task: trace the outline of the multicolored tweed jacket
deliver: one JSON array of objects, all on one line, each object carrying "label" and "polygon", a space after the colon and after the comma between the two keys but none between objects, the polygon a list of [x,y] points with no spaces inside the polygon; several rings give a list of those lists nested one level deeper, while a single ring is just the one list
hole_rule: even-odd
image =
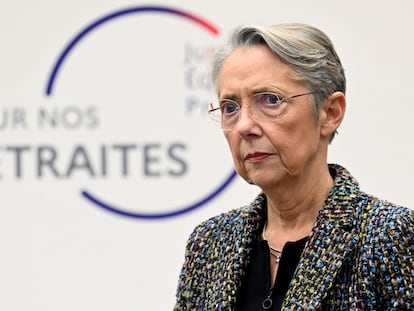
[{"label": "multicolored tweed jacket", "polygon": [[[309,240],[306,245],[292,280],[282,308],[286,310],[414,310],[414,212],[366,194],[360,191],[358,184],[348,171],[338,165],[330,165],[330,169],[335,171],[335,182],[318,217]],[[257,236],[264,220],[260,217],[265,197],[261,194],[249,205],[229,212],[210,219],[197,226],[188,240],[184,265],[181,272],[177,292],[177,300],[174,310],[234,310],[238,292],[248,263],[253,241]]]}]

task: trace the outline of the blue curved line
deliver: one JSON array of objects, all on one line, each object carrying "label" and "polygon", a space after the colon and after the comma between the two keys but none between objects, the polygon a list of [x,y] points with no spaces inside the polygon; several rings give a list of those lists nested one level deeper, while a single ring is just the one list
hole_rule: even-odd
[{"label": "blue curved line", "polygon": [[[168,13],[181,16],[199,24],[211,33],[215,35],[219,33],[218,29],[213,25],[199,17],[185,12],[169,8],[156,6],[144,6],[142,7],[135,7],[118,11],[100,18],[88,26],[75,36],[73,40],[68,44],[58,58],[53,68],[48,81],[46,91],[47,96],[51,96],[57,75],[65,59],[72,50],[86,35],[99,26],[113,19],[129,14],[143,12],[157,12]],[[237,175],[234,170],[218,188],[201,200],[187,207],[182,207],[171,212],[161,213],[140,213],[130,212],[118,207],[112,206],[104,202],[85,190],[81,191],[82,196],[101,208],[116,214],[129,217],[145,219],[158,219],[178,216],[198,208],[202,206],[219,194],[228,186]]]},{"label": "blue curved line", "polygon": [[167,218],[178,216],[201,207],[223,191],[232,181],[238,174],[233,170],[232,172],[220,186],[210,194],[196,203],[184,208],[179,208],[175,210],[170,212],[160,213],[147,213],[131,212],[127,211],[122,208],[109,205],[96,197],[89,192],[84,189],[81,193],[84,197],[96,205],[106,210],[119,215],[129,217],[148,220]]},{"label": "blue curved line", "polygon": [[144,6],[142,7],[135,7],[118,11],[111,14],[105,16],[99,19],[88,26],[77,35],[67,46],[61,54],[55,64],[53,68],[47,84],[46,93],[47,97],[51,95],[56,77],[65,59],[78,42],[90,32],[102,24],[113,19],[129,14],[143,12],[156,12],[169,13],[181,16],[189,19],[201,25],[209,31],[214,34],[218,34],[218,30],[214,25],[210,24],[198,17],[179,10],[164,7],[156,6]]}]

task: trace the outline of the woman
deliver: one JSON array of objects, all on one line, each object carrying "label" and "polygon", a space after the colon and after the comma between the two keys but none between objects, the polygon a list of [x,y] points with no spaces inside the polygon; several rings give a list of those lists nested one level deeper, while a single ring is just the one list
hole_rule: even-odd
[{"label": "woman", "polygon": [[251,204],[214,217],[197,226],[188,241],[185,260],[180,277],[175,310],[414,310],[414,212],[362,192],[356,181],[344,167],[327,164],[327,149],[344,117],[346,107],[344,70],[329,38],[317,28],[301,24],[282,24],[269,27],[245,26],[235,31],[228,45],[218,52],[214,61],[213,79],[219,98],[218,104],[209,111],[213,120],[219,123],[228,142],[237,172],[249,183],[259,186],[262,191]]}]

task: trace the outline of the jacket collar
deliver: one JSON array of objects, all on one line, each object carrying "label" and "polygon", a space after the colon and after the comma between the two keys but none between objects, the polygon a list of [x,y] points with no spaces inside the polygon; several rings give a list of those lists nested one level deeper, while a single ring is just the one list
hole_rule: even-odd
[{"label": "jacket collar", "polygon": [[319,214],[311,236],[304,250],[284,302],[284,307],[293,308],[318,309],[321,305],[322,300],[326,297],[327,293],[331,287],[338,272],[343,265],[358,240],[357,228],[354,223],[355,215],[355,203],[358,197],[359,187],[357,182],[346,169],[338,165],[330,165],[329,168],[334,178],[334,185],[329,194],[322,209]]}]

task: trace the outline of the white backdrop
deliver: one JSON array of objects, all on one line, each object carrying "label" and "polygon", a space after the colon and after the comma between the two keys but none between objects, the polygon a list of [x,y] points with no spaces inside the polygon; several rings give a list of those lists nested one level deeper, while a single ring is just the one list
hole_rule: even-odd
[{"label": "white backdrop", "polygon": [[197,223],[220,212],[248,203],[258,191],[237,178],[231,180],[232,164],[223,136],[209,122],[205,112],[209,100],[215,98],[206,80],[211,51],[223,42],[231,29],[241,23],[275,23],[293,21],[309,23],[322,29],[331,37],[344,64],[348,81],[348,110],[344,123],[330,149],[329,160],[346,166],[359,181],[365,191],[412,208],[414,201],[411,191],[414,168],[409,164],[414,155],[412,135],[414,131],[412,90],[414,65],[413,13],[414,5],[411,1],[279,1],[162,1],[86,0],[62,1],[41,0],[0,3],[0,182],[2,197],[0,224],[0,309],[24,311],[69,310],[171,310],[187,237]]}]

